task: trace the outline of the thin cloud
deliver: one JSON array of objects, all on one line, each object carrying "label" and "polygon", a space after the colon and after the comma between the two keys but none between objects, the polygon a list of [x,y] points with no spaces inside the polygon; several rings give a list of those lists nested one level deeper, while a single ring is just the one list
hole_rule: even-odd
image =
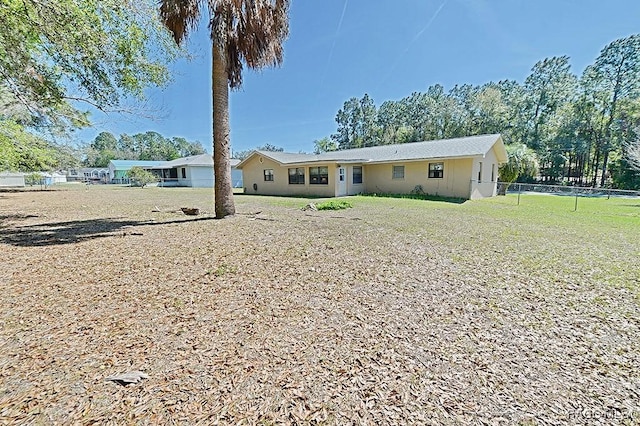
[{"label": "thin cloud", "polygon": [[333,54],[342,25],[345,15],[347,9],[348,1],[349,0],[345,0],[341,16],[335,34],[329,54],[328,60],[324,70],[323,75],[321,79],[319,87],[322,88],[329,68],[331,63]]},{"label": "thin cloud", "polygon": [[380,83],[381,86],[393,73],[397,67],[401,60],[408,52],[412,46],[423,34],[432,24],[438,16],[444,7],[448,2],[448,0],[445,0],[439,7],[432,16],[424,27],[415,35],[402,52],[398,57],[392,66],[388,74]]}]

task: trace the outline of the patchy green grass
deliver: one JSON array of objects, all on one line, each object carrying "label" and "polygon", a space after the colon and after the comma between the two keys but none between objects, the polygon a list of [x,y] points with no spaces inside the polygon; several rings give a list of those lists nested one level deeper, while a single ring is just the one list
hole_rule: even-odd
[{"label": "patchy green grass", "polygon": [[[510,268],[516,268],[533,273],[543,273],[551,279],[556,272],[580,271],[583,266],[588,264],[590,270],[598,270],[601,277],[606,277],[608,281],[637,283],[636,270],[640,239],[640,199],[626,198],[596,198],[582,197],[578,199],[578,210],[574,211],[575,197],[527,194],[522,196],[518,206],[516,194],[475,201],[467,201],[461,205],[446,203],[401,199],[373,199],[369,197],[354,197],[360,208],[386,209],[403,212],[397,220],[389,220],[387,227],[396,231],[414,235],[418,238],[427,237],[449,248],[466,267],[473,268],[479,262],[504,262]],[[624,270],[621,276],[619,269]]]},{"label": "patchy green grass", "polygon": [[461,204],[467,201],[463,198],[453,197],[447,197],[422,193],[412,193],[406,194],[377,193],[362,194],[362,196],[368,197],[381,198],[408,199],[431,201],[449,202],[450,203]]},{"label": "patchy green grass", "polygon": [[342,210],[354,207],[350,202],[343,199],[336,199],[334,200],[330,200],[316,204],[316,208],[319,210]]}]

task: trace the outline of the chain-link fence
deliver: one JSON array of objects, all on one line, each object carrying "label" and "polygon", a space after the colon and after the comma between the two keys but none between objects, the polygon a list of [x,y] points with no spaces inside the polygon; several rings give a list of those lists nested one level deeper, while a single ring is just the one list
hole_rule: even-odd
[{"label": "chain-link fence", "polygon": [[562,196],[574,197],[574,211],[578,211],[578,199],[582,197],[597,198],[625,197],[630,198],[635,198],[640,196],[640,191],[636,190],[625,190],[603,187],[598,188],[573,186],[515,183],[498,182],[497,191],[498,195],[513,194],[517,194],[517,204],[520,205],[521,197],[526,197],[527,194],[542,194]]},{"label": "chain-link fence", "polygon": [[584,187],[561,185],[530,184],[524,183],[512,183],[498,182],[498,194],[511,193],[538,193],[559,195],[599,197],[609,197],[613,196],[630,197],[636,197],[640,196],[640,191],[636,190],[625,190],[603,187],[593,188],[595,187]]}]

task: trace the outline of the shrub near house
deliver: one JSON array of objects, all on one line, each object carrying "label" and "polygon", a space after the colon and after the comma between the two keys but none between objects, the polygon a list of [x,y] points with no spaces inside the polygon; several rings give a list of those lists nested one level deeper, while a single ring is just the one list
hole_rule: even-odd
[{"label": "shrub near house", "polygon": [[156,176],[152,173],[139,167],[132,167],[127,173],[128,176],[133,186],[139,186],[143,188],[147,185],[151,183],[156,182],[157,180]]}]

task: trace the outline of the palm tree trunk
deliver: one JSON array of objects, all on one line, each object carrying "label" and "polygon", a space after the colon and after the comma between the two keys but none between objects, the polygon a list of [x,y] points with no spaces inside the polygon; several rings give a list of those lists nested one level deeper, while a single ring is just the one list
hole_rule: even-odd
[{"label": "palm tree trunk", "polygon": [[213,69],[212,76],[213,112],[213,151],[215,186],[215,210],[216,218],[223,218],[235,214],[235,209],[231,176],[230,151],[229,100],[228,78],[225,63],[225,58],[220,48],[212,42],[212,65]]}]

